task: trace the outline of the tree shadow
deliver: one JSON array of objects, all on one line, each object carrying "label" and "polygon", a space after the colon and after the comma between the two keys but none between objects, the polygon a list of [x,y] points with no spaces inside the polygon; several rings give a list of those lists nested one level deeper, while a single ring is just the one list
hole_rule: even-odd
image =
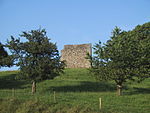
[{"label": "tree shadow", "polygon": [[101,92],[108,91],[112,91],[116,90],[116,86],[114,84],[103,82],[97,82],[83,81],[85,82],[81,82],[79,85],[67,86],[52,86],[47,90],[52,90],[52,89],[56,91],[57,92]]},{"label": "tree shadow", "polygon": [[13,89],[11,88],[18,89],[23,89],[28,87],[24,85],[29,84],[29,81],[24,80],[20,80],[16,79],[16,76],[18,76],[18,74],[10,74],[6,76],[0,76],[0,89]]},{"label": "tree shadow", "polygon": [[150,88],[143,88],[133,87],[133,90],[129,92],[125,92],[126,95],[130,95],[141,94],[150,94]]}]

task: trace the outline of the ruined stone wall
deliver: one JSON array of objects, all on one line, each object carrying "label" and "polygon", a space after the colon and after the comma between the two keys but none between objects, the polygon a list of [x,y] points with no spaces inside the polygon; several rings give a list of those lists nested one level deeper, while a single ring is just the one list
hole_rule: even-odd
[{"label": "ruined stone wall", "polygon": [[89,68],[91,66],[89,60],[85,58],[87,55],[87,53],[92,54],[91,44],[83,44],[79,45],[65,45],[63,50],[61,52],[61,60],[65,60],[66,62],[67,68]]}]

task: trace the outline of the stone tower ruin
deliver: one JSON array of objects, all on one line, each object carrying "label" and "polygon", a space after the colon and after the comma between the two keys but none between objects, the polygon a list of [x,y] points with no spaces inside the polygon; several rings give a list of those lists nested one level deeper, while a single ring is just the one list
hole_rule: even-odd
[{"label": "stone tower ruin", "polygon": [[91,44],[81,44],[79,45],[65,45],[63,50],[61,50],[61,60],[65,60],[66,62],[67,68],[89,68],[91,65],[88,59],[86,59],[87,55],[88,52],[91,56],[92,52]]}]

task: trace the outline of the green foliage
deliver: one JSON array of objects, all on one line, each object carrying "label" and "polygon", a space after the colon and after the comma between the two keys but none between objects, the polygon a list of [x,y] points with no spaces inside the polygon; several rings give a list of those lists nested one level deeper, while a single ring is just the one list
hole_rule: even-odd
[{"label": "green foliage", "polygon": [[136,69],[136,76],[141,80],[145,79],[146,78],[150,77],[150,22],[146,23],[142,25],[138,25],[135,29],[133,29],[130,33],[129,39],[130,37],[131,39],[134,43],[133,42],[134,45],[135,50],[136,48],[136,53],[134,53],[134,56],[136,60],[134,65],[137,67],[135,67]]},{"label": "green foliage", "polygon": [[8,54],[6,50],[4,48],[4,44],[3,46],[0,42],[0,68],[3,67],[9,66],[7,67],[9,67],[13,65],[13,56],[9,55]]},{"label": "green foliage", "polygon": [[[64,64],[64,63],[60,61],[60,57],[58,52],[56,44],[52,43],[48,37],[46,35],[46,31],[43,29],[41,29],[36,30],[32,30],[29,32],[23,32],[20,36],[20,38],[16,39],[12,36],[10,42],[9,40],[7,46],[8,46],[12,53],[15,57],[15,61],[17,66],[20,66],[20,74],[23,78],[27,78],[33,80],[41,80],[52,79],[60,74],[60,72],[63,72]],[[21,38],[25,37],[25,42],[21,41]]]},{"label": "green foliage", "polygon": [[0,42],[0,66],[5,66],[4,60],[3,59],[8,56],[7,52],[5,51],[2,44]]},{"label": "green foliage", "polygon": [[127,80],[135,80],[135,77],[140,78],[137,80],[142,80],[145,78],[149,77],[150,73],[150,26],[150,22],[141,26],[137,26],[136,28],[131,31],[125,32],[127,31],[121,31],[121,29],[117,27],[113,30],[111,38],[107,42],[106,44],[102,45],[101,42],[97,43],[94,47],[94,52],[95,56],[91,57],[89,55],[92,65],[91,71],[96,78],[100,80],[114,80],[118,86],[122,86]]}]

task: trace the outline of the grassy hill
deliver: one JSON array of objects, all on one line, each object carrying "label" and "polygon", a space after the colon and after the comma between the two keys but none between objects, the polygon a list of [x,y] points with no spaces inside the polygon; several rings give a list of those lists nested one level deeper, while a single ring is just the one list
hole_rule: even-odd
[{"label": "grassy hill", "polygon": [[[123,96],[116,96],[116,85],[112,82],[101,82],[97,81],[88,73],[87,69],[66,69],[64,74],[58,77],[53,80],[48,80],[41,82],[37,83],[37,91],[35,95],[31,95],[31,81],[23,80],[16,80],[15,77],[18,71],[0,72],[0,113],[149,113],[150,109],[150,78],[140,83],[132,82],[128,82],[124,87]],[[102,100],[102,108],[103,109],[99,110],[99,98],[103,99]],[[55,96],[53,95],[55,91]]]}]

